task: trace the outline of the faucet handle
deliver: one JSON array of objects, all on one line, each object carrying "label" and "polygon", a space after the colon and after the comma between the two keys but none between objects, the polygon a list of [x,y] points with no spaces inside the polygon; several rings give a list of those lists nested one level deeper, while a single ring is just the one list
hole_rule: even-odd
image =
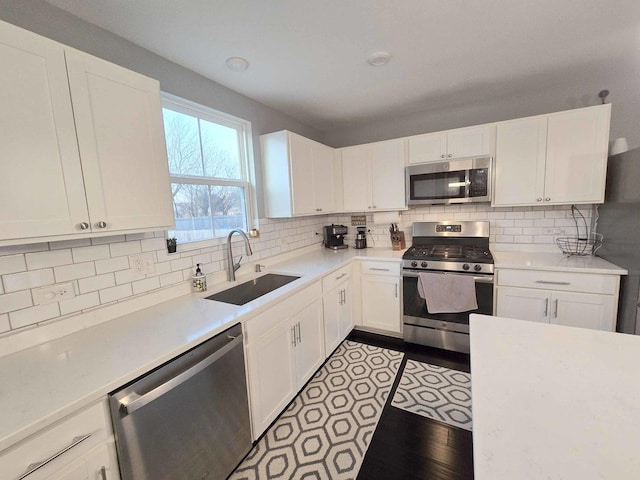
[{"label": "faucet handle", "polygon": [[240,256],[240,257],[237,262],[237,263],[234,264],[234,268],[236,269],[240,268],[240,265],[243,258],[243,256]]}]

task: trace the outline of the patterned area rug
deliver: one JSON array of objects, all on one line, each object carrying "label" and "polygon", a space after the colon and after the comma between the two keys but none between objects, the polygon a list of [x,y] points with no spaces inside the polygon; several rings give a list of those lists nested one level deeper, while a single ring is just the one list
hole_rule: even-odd
[{"label": "patterned area rug", "polygon": [[397,374],[404,353],[348,341],[344,341],[341,345],[281,416],[271,427],[232,475],[229,480],[265,480],[269,479],[324,480],[355,479]]},{"label": "patterned area rug", "polygon": [[408,360],[392,401],[392,406],[468,430],[472,430],[471,397],[471,378],[469,373],[418,362],[412,360]]}]

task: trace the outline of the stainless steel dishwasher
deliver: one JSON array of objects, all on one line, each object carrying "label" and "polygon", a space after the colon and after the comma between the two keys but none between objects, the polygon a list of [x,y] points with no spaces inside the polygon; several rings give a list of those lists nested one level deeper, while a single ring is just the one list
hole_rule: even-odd
[{"label": "stainless steel dishwasher", "polygon": [[252,446],[245,374],[242,329],[238,324],[111,394],[110,403],[122,480],[172,479],[224,480],[248,452]]}]

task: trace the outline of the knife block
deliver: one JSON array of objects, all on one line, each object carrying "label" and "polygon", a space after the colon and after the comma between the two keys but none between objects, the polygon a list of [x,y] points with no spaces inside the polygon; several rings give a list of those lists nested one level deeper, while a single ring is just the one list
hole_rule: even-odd
[{"label": "knife block", "polygon": [[392,246],[392,250],[402,250],[406,248],[405,237],[405,236],[403,231],[399,231],[390,234],[391,242]]}]

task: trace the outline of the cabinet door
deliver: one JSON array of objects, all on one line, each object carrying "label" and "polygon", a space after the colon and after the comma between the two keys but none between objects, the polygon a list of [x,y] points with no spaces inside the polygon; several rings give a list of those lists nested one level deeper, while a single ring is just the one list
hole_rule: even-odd
[{"label": "cabinet door", "polygon": [[565,292],[555,292],[552,297],[550,309],[550,322],[556,324],[607,331],[615,331],[616,319],[617,314],[616,309],[615,297],[612,295],[605,295]]},{"label": "cabinet door", "polygon": [[549,115],[545,185],[545,199],[547,203],[561,204],[576,203],[603,203],[604,196],[609,134],[610,104],[597,107],[580,109]]},{"label": "cabinet door", "polygon": [[88,205],[92,224],[92,230],[101,231],[172,227],[174,223],[159,93],[159,85],[157,81],[69,48],[66,52],[69,80]]},{"label": "cabinet door", "polygon": [[289,159],[291,171],[291,185],[293,200],[293,215],[307,215],[315,213],[314,186],[313,174],[314,170],[314,163],[312,147],[312,141],[299,135],[288,132],[289,142]]},{"label": "cabinet door", "polygon": [[372,144],[370,153],[371,197],[371,209],[384,210],[406,208],[404,171],[405,163],[405,144],[403,139]]},{"label": "cabinet door", "polygon": [[322,364],[325,358],[324,351],[324,340],[322,302],[317,300],[293,317],[292,320],[297,335],[296,344],[294,351],[296,371],[296,384],[298,388],[305,384]]},{"label": "cabinet door", "polygon": [[549,323],[551,303],[550,292],[543,290],[526,289],[514,287],[497,287],[496,311],[496,315],[502,317],[518,319],[545,323]]},{"label": "cabinet door", "polygon": [[486,125],[475,127],[454,130],[447,132],[447,158],[460,158],[476,156],[489,155],[490,151],[491,126]]},{"label": "cabinet door", "polygon": [[446,160],[447,146],[447,136],[446,132],[436,132],[438,133],[425,134],[408,138],[408,163],[412,164],[442,161]]},{"label": "cabinet door", "polygon": [[80,223],[89,221],[86,203],[63,49],[60,44],[0,21],[0,62],[3,71],[0,77],[0,215],[0,240],[78,233]]},{"label": "cabinet door", "polygon": [[120,478],[117,464],[115,456],[115,450],[112,441],[98,446],[82,457],[67,466],[52,476],[49,480],[117,480]]},{"label": "cabinet door", "polygon": [[[313,167],[312,174],[313,180],[314,208],[315,212],[330,213],[335,211],[335,188],[334,159],[334,149],[316,142],[312,142],[311,148],[313,160]],[[308,189],[308,184],[302,184],[302,189]]]},{"label": "cabinet door", "polygon": [[544,179],[546,152],[547,117],[536,117],[502,123],[497,126],[495,169],[494,198],[493,205],[497,206],[520,205],[529,205],[543,202],[544,196]]},{"label": "cabinet door", "polygon": [[349,282],[342,285],[342,302],[340,306],[339,313],[340,341],[344,340],[353,328],[352,298],[352,290]]},{"label": "cabinet door", "polygon": [[340,316],[342,308],[342,294],[343,288],[342,285],[333,289],[323,296],[323,308],[325,348],[326,355],[330,355],[333,350],[337,347],[341,340]]},{"label": "cabinet door", "polygon": [[364,326],[392,332],[401,332],[399,294],[399,279],[395,277],[378,275],[362,275],[362,321]]},{"label": "cabinet door", "polygon": [[292,331],[292,323],[285,322],[258,340],[248,345],[246,349],[252,413],[253,433],[256,438],[266,429],[293,397],[296,391],[292,347],[294,339]]},{"label": "cabinet door", "polygon": [[341,149],[343,176],[343,207],[345,211],[365,211],[371,207],[370,197],[369,174],[368,170],[369,166],[368,151],[368,147],[356,147]]}]

